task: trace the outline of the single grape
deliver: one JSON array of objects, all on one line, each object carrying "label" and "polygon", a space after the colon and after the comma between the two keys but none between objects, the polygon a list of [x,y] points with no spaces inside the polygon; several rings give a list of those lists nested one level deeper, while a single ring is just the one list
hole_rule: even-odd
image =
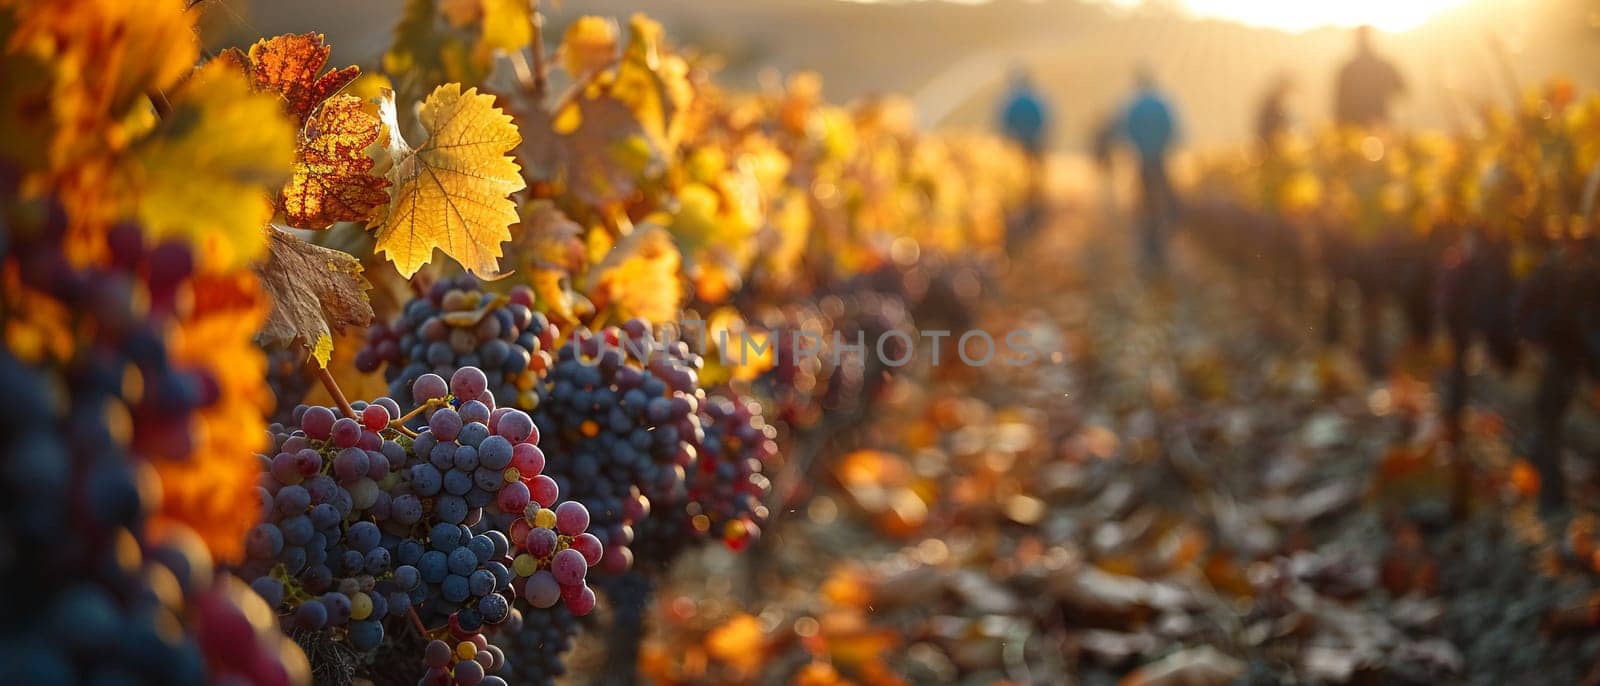
[{"label": "single grape", "polygon": [[448,666],[453,657],[453,651],[448,644],[440,640],[432,640],[424,648],[424,662],[428,667],[442,668]]},{"label": "single grape", "polygon": [[526,542],[526,547],[529,553],[537,558],[544,558],[553,554],[558,544],[558,537],[555,531],[548,528],[534,528],[529,532]]},{"label": "single grape", "polygon": [[481,369],[469,366],[458,369],[451,377],[449,386],[453,394],[464,400],[478,400],[487,388],[488,381],[487,377]]},{"label": "single grape", "polygon": [[330,440],[337,447],[346,448],[355,447],[362,437],[362,427],[356,420],[345,417],[340,417],[334,422]]},{"label": "single grape", "polygon": [[560,585],[552,574],[546,570],[540,570],[530,576],[524,586],[524,596],[533,607],[541,609],[546,609],[555,605],[561,599],[561,590]]},{"label": "single grape", "polygon": [[588,528],[590,521],[589,511],[581,504],[575,501],[568,501],[558,504],[555,509],[556,517],[556,527],[559,533],[570,536],[575,536],[583,532]]},{"label": "single grape", "polygon": [[574,597],[565,598],[566,606],[572,615],[580,617],[585,616],[592,612],[596,604],[596,597],[592,589],[584,585],[578,594]]},{"label": "single grape", "polygon": [[314,631],[323,628],[328,622],[328,612],[326,606],[318,600],[308,600],[300,605],[296,610],[294,618],[295,625],[300,628]]},{"label": "single grape", "polygon": [[583,555],[579,552],[570,548],[566,548],[555,553],[551,565],[551,571],[558,583],[564,586],[573,586],[584,582],[587,571],[588,563]]},{"label": "single grape", "polygon": [[559,488],[554,480],[548,476],[541,474],[534,477],[529,481],[530,497],[544,508],[554,505],[559,495]]},{"label": "single grape", "polygon": [[454,441],[462,430],[463,423],[459,414],[456,410],[446,407],[435,411],[429,421],[428,425],[429,429],[439,441]]},{"label": "single grape", "polygon": [[336,419],[335,415],[332,410],[321,406],[313,406],[306,410],[301,421],[301,427],[308,437],[317,440],[326,440],[330,438]]},{"label": "single grape", "polygon": [[580,552],[590,566],[597,564],[603,556],[603,547],[599,539],[592,534],[584,532],[574,536],[569,547]]},{"label": "single grape", "polygon": [[413,384],[412,389],[414,402],[421,404],[433,399],[446,397],[449,393],[449,387],[443,378],[436,374],[429,373],[418,377]]},{"label": "single grape", "polygon": [[367,407],[361,411],[361,424],[370,431],[379,432],[387,428],[392,417],[388,408],[382,405],[374,404]]}]

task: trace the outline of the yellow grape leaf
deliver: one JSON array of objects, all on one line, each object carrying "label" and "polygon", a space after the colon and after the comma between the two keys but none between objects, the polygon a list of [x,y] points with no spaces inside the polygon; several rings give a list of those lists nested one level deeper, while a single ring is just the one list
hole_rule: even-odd
[{"label": "yellow grape leaf", "polygon": [[528,280],[535,293],[537,306],[540,311],[545,312],[552,322],[564,329],[577,323],[580,315],[578,304],[582,297],[572,292],[570,277],[557,269],[535,267],[529,271]]},{"label": "yellow grape leaf", "polygon": [[693,95],[693,88],[688,79],[688,64],[681,57],[665,53],[662,47],[664,32],[662,25],[637,12],[629,20],[630,38],[623,57],[609,86],[610,94],[628,107],[657,146],[664,150],[671,150],[678,142],[683,116]]},{"label": "yellow grape leaf", "polygon": [[596,16],[583,16],[574,21],[565,32],[559,51],[559,60],[564,70],[575,79],[581,79],[609,65],[617,56],[619,32],[615,22],[609,18]]},{"label": "yellow grape leaf", "polygon": [[243,267],[261,257],[267,243],[261,229],[274,213],[269,194],[289,177],[294,157],[294,134],[275,97],[254,92],[244,76],[222,61],[214,61],[201,68],[172,100],[172,110],[152,133],[133,148],[133,155],[122,170],[122,179],[136,199],[136,215],[153,239],[180,238],[196,244],[204,267],[221,271]]},{"label": "yellow grape leaf", "polygon": [[338,221],[368,221],[377,209],[388,201],[388,179],[370,174],[375,162],[365,151],[378,141],[382,128],[378,119],[364,111],[362,99],[352,95],[340,95],[327,100],[306,124],[300,135],[299,156],[292,177],[282,190],[280,200],[288,224],[302,228],[324,228]]},{"label": "yellow grape leaf", "polygon": [[652,322],[672,321],[678,316],[684,291],[679,280],[680,255],[669,234],[658,226],[642,225],[615,246],[602,262],[592,269],[589,276],[592,287],[588,289],[597,307],[613,306],[623,318],[640,317]]},{"label": "yellow grape leaf", "polygon": [[494,97],[469,88],[464,94],[459,84],[447,84],[436,88],[421,105],[417,118],[429,138],[414,150],[400,135],[392,92],[382,102],[383,118],[390,131],[389,143],[393,166],[387,176],[392,183],[386,216],[371,222],[377,229],[375,250],[386,254],[402,275],[408,278],[430,260],[436,247],[471,271],[484,276],[498,273],[501,244],[512,238],[508,227],[518,221],[517,204],[507,196],[526,187],[517,163],[508,153],[522,140],[511,118],[494,105]]},{"label": "yellow grape leaf", "polygon": [[511,52],[521,50],[531,44],[533,27],[533,8],[531,0],[482,0],[482,26],[481,47],[491,50],[497,50]]},{"label": "yellow grape leaf", "polygon": [[359,260],[343,252],[308,243],[286,232],[270,228],[269,257],[257,265],[255,269],[272,304],[271,313],[257,337],[260,344],[288,346],[298,342],[311,350],[325,368],[331,352],[333,334],[341,333],[348,327],[366,327],[374,317],[366,293],[371,286],[364,277]]},{"label": "yellow grape leaf", "polygon": [[322,33],[281,35],[261,40],[252,45],[247,56],[234,49],[223,56],[241,64],[250,75],[257,89],[276,92],[283,98],[286,110],[302,125],[307,121],[317,107],[360,75],[360,69],[354,65],[322,73],[333,48],[325,43]]},{"label": "yellow grape leaf", "polygon": [[768,225],[763,229],[760,237],[759,257],[762,267],[782,280],[787,280],[800,270],[810,236],[812,222],[811,209],[807,191],[802,188],[786,190],[773,198]]}]

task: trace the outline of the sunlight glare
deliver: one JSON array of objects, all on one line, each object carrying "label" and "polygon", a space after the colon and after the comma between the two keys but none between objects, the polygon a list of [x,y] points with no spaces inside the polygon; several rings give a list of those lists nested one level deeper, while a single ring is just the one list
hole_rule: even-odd
[{"label": "sunlight glare", "polygon": [[[1245,24],[1291,31],[1304,31],[1327,26],[1347,26],[1370,25],[1385,32],[1400,32],[1415,28],[1441,13],[1467,4],[1472,0],[1345,0],[1337,2],[1322,0],[1179,0],[1178,5],[1196,16],[1236,21]],[[1139,0],[1112,0],[1112,5],[1131,6],[1141,4]]]}]

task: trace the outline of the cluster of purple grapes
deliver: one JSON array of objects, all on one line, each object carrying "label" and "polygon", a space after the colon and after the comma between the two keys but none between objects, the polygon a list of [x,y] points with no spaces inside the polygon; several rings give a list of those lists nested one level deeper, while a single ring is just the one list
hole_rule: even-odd
[{"label": "cluster of purple grapes", "polygon": [[523,613],[519,610],[513,610],[513,615],[496,635],[494,641],[506,659],[506,673],[508,680],[532,686],[549,686],[566,673],[565,654],[570,651],[579,628],[576,617],[559,603],[548,610]]},{"label": "cluster of purple grapes", "polygon": [[715,395],[702,407],[706,430],[700,456],[689,476],[687,513],[691,530],[703,537],[720,540],[732,550],[741,551],[748,547],[759,535],[769,513],[762,501],[771,487],[763,468],[778,455],[777,430],[765,421],[760,403],[750,398]]},{"label": "cluster of purple grapes", "polygon": [[760,404],[752,399],[719,395],[710,396],[700,405],[700,419],[705,428],[686,476],[686,488],[680,497],[655,503],[646,518],[636,524],[635,567],[623,575],[606,577],[601,584],[612,608],[606,683],[637,682],[636,664],[649,604],[659,575],[685,550],[717,539],[736,553],[744,550],[758,538],[768,513],[762,501],[770,486],[763,469],[778,453],[775,428],[765,422]]},{"label": "cluster of purple grapes", "polygon": [[[200,684],[222,681],[284,686],[307,673],[304,655],[272,627],[251,623],[253,596],[212,573],[214,563],[204,542],[178,522],[167,521],[157,534],[148,528],[148,514],[157,508],[155,461],[190,457],[194,412],[213,402],[215,385],[206,373],[173,364],[162,335],[181,309],[194,262],[188,248],[176,242],[147,247],[137,226],[119,225],[108,234],[110,261],[90,267],[74,267],[65,256],[66,217],[54,201],[17,201],[12,187],[0,190],[0,271],[19,276],[18,287],[0,294],[0,329],[6,330],[8,345],[0,349],[0,383],[12,401],[0,416],[0,429],[9,438],[0,450],[0,589],[0,658],[7,683],[67,684],[74,683]],[[36,328],[55,320],[70,331]],[[39,346],[14,345],[36,335]]]},{"label": "cluster of purple grapes", "polygon": [[895,370],[887,361],[910,359],[906,342],[919,340],[912,314],[902,299],[891,293],[864,290],[823,297],[816,305],[792,304],[763,312],[758,319],[766,330],[773,332],[773,365],[756,382],[761,395],[772,400],[774,419],[792,427],[813,427],[825,415],[841,416],[860,415],[869,403],[881,396]]},{"label": "cluster of purple grapes", "polygon": [[[119,401],[112,389],[68,381],[68,405],[60,416],[49,407],[59,390],[43,371],[30,368],[0,349],[0,383],[23,400],[0,415],[0,427],[11,437],[0,479],[0,584],[11,590],[0,609],[0,653],[10,679],[29,684],[84,683],[100,680],[155,684],[203,684],[209,682],[206,648],[192,621],[181,634],[170,633],[171,620],[185,616],[209,590],[211,559],[204,545],[180,533],[155,542],[143,532],[144,501],[137,484],[142,466],[116,441],[104,419],[110,405]],[[281,659],[233,668],[255,683],[287,683],[289,674]],[[151,594],[158,581],[176,579],[176,594]],[[256,651],[253,639],[240,648]]]},{"label": "cluster of purple grapes", "polygon": [[582,329],[556,353],[556,361],[540,384],[535,418],[556,456],[547,469],[564,492],[594,513],[596,528],[607,554],[600,567],[609,574],[623,574],[632,564],[633,525],[644,520],[656,502],[682,502],[686,472],[695,459],[695,446],[704,438],[698,411],[703,394],[698,385],[699,358],[682,342],[658,345],[650,337],[649,325],[638,319],[594,333]]},{"label": "cluster of purple grapes", "polygon": [[274,409],[268,421],[286,425],[295,422],[294,413],[310,391],[313,381],[305,366],[306,361],[304,350],[297,346],[269,346],[264,349],[267,359],[267,383],[275,398]]},{"label": "cluster of purple grapes", "polygon": [[507,665],[505,656],[499,647],[490,644],[484,634],[474,634],[456,642],[454,646],[444,640],[437,639],[429,641],[424,648],[424,662],[427,668],[423,676],[418,682],[418,686],[507,686],[506,680],[495,674]]},{"label": "cluster of purple grapes", "polygon": [[404,496],[392,496],[393,474],[406,463],[406,448],[384,434],[391,417],[399,416],[398,404],[387,397],[359,407],[360,420],[337,416],[333,409],[318,406],[297,408],[293,415],[300,428],[292,432],[277,424],[272,429],[276,454],[262,457],[264,471],[259,491],[262,521],[251,530],[246,539],[247,562],[238,570],[273,608],[293,606],[289,619],[294,627],[310,631],[340,626],[350,645],[362,651],[374,649],[384,638],[383,620],[391,611],[404,612],[412,601],[399,573],[390,581],[398,540],[391,534],[387,538],[376,522],[389,520],[405,509]]},{"label": "cluster of purple grapes", "polygon": [[[409,391],[424,426],[414,434],[400,425],[406,417],[392,398],[352,404],[358,418],[340,417],[329,407],[306,407],[296,412],[299,429],[276,432],[277,454],[265,460],[262,485],[263,519],[247,540],[250,561],[240,570],[289,626],[336,637],[358,651],[370,652],[384,641],[386,620],[414,620],[467,642],[512,617],[514,600],[523,599],[530,613],[546,611],[560,603],[577,616],[593,611],[596,596],[586,585],[587,569],[604,555],[599,539],[586,532],[589,512],[578,503],[560,502],[556,482],[541,473],[545,462],[536,425],[524,411],[496,406],[484,372],[472,366],[455,370],[449,382],[431,372],[418,378]],[[472,666],[456,661],[446,674],[431,664],[425,683],[478,684],[500,664],[485,655]]]},{"label": "cluster of purple grapes", "polygon": [[389,324],[376,323],[369,329],[367,344],[354,358],[358,371],[371,372],[382,366],[392,395],[400,398],[420,376],[431,372],[448,379],[459,367],[478,367],[486,372],[494,396],[511,406],[531,408],[535,401],[532,394],[536,377],[550,362],[549,353],[560,334],[542,313],[533,312],[534,293],[526,286],[516,286],[504,297],[483,290],[479,281],[471,275],[437,281],[425,296],[408,301],[400,318]]},{"label": "cluster of purple grapes", "polygon": [[633,547],[636,565],[657,569],[670,565],[683,550],[706,541],[719,540],[736,552],[746,549],[759,535],[768,512],[762,501],[770,485],[763,472],[767,463],[777,455],[776,430],[765,422],[760,404],[752,399],[711,395],[701,404],[700,421],[705,431],[693,450],[695,456],[686,473],[685,489],[672,498],[653,501],[649,515],[635,526],[637,536]]}]

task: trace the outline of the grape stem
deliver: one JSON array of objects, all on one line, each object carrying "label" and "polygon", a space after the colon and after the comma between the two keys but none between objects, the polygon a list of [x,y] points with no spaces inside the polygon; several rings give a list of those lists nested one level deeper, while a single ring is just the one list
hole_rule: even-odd
[{"label": "grape stem", "polygon": [[[398,418],[391,420],[390,427],[400,430],[404,433],[410,431],[403,423],[415,417],[428,409],[443,406],[448,402],[448,396],[445,397],[433,398],[426,401],[411,411]],[[415,432],[407,434],[414,438],[416,436]]]},{"label": "grape stem", "polygon": [[426,640],[430,635],[418,616],[414,607],[408,609],[408,615],[414,627],[422,637]]},{"label": "grape stem", "polygon": [[345,417],[357,420],[358,416],[329,370],[313,362],[316,374],[320,382],[328,392]]}]

